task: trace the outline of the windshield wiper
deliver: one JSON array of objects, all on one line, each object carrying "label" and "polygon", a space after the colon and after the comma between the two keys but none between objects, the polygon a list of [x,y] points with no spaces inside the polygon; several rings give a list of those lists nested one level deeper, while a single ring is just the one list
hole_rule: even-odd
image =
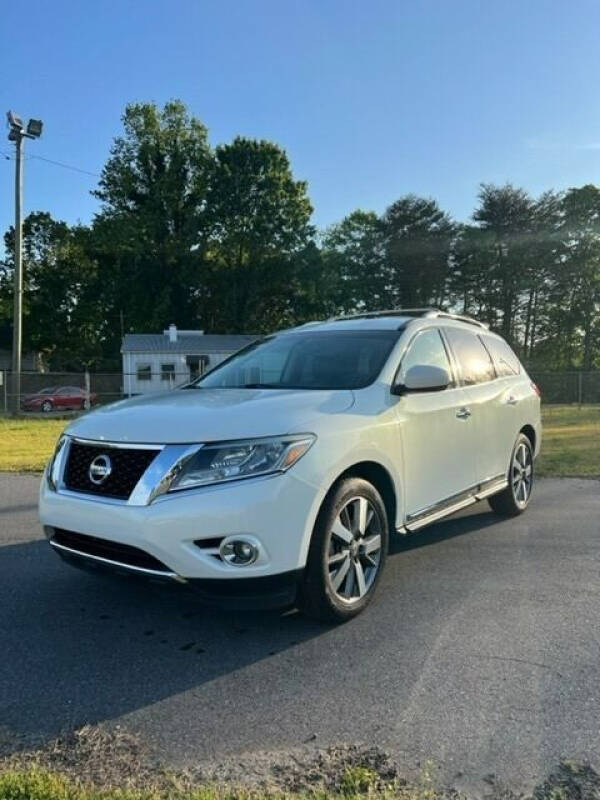
[{"label": "windshield wiper", "polygon": [[[237,386],[220,386],[208,387],[210,388],[233,389],[273,389],[290,388],[288,387],[283,387],[279,384],[273,384],[256,382],[254,383],[250,383]],[[195,384],[189,384],[179,388],[183,389],[204,389],[205,387],[200,383]]]},{"label": "windshield wiper", "polygon": [[265,389],[283,388],[279,384],[275,384],[255,382],[256,383],[248,383],[236,388],[255,389],[260,389],[267,388]]}]

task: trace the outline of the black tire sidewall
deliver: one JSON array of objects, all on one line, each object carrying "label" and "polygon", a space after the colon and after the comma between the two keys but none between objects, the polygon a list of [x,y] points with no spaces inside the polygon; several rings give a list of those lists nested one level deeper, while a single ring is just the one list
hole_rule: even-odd
[{"label": "black tire sidewall", "polygon": [[44,401],[42,404],[41,408],[42,412],[47,413],[51,412],[53,410],[53,406],[51,402],[49,401]]}]

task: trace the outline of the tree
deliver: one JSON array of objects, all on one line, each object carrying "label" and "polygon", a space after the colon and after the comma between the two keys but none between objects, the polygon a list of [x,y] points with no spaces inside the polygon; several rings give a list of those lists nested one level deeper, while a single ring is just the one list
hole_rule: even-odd
[{"label": "tree", "polygon": [[451,245],[456,232],[456,227],[449,216],[439,206],[435,200],[406,195],[395,202],[387,209],[383,217],[385,240],[387,278],[394,306],[417,307],[432,305],[441,307],[445,304]]},{"label": "tree", "polygon": [[191,287],[201,284],[205,247],[205,222],[207,193],[214,165],[205,126],[188,112],[181,101],[169,101],[161,111],[154,104],[140,103],[128,105],[123,116],[124,134],[116,138],[95,194],[103,206],[94,224],[95,254],[105,275],[105,301],[115,329],[119,329],[118,321],[124,316],[126,329],[159,329],[171,320],[187,327],[195,323],[197,300]]},{"label": "tree", "polygon": [[379,310],[389,307],[392,303],[386,272],[384,226],[376,213],[357,210],[346,217],[339,223],[330,227],[323,236],[323,255],[325,266],[329,276],[329,291],[334,313],[350,313],[365,310]]},{"label": "tree", "polygon": [[493,257],[493,240],[490,234],[473,225],[463,225],[458,228],[452,247],[448,288],[449,305],[463,315],[473,315],[497,327],[497,305],[494,289],[490,285],[490,267]]},{"label": "tree", "polygon": [[500,187],[489,184],[482,184],[478,196],[479,204],[473,215],[481,230],[487,234],[487,251],[489,259],[488,278],[489,291],[494,295],[494,305],[500,316],[499,327],[504,337],[514,342],[518,337],[516,326],[517,312],[526,281],[528,259],[531,255],[534,226],[535,204],[531,197],[522,189],[516,188],[509,184]]},{"label": "tree", "polygon": [[552,303],[548,327],[554,341],[556,350],[562,351],[567,365],[579,364],[586,370],[591,369],[600,349],[600,189],[592,184],[568,190],[565,194],[562,203],[563,220],[560,230],[560,245],[552,276],[553,280],[550,298]]},{"label": "tree", "polygon": [[544,193],[535,201],[532,224],[532,239],[528,256],[525,264],[526,272],[524,279],[526,286],[524,291],[521,315],[522,342],[521,349],[522,356],[531,363],[537,356],[537,341],[546,326],[551,308],[551,290],[554,267],[557,262],[560,239],[560,230],[563,218],[562,195],[551,190]]},{"label": "tree", "polygon": [[293,316],[294,296],[298,289],[298,277],[295,270],[300,255],[308,246],[314,231],[309,221],[312,211],[305,182],[294,180],[288,158],[284,151],[273,143],[237,137],[231,144],[218,146],[206,202],[206,258],[211,268],[211,330],[266,331],[276,327],[280,318]]},{"label": "tree", "polygon": [[[88,257],[85,244],[86,230],[78,227],[69,228],[66,223],[55,220],[47,212],[36,212],[28,215],[23,226],[24,286],[24,346],[26,350],[41,352],[54,368],[79,368],[98,359],[100,350],[99,339],[100,319],[97,310],[93,288],[97,278],[95,265]],[[7,299],[12,296],[14,233],[12,227],[4,237],[8,255],[5,274],[6,282],[0,291]]]}]

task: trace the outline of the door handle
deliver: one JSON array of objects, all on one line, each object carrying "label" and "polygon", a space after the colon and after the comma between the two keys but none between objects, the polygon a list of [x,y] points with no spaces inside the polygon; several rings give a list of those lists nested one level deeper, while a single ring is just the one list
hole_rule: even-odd
[{"label": "door handle", "polygon": [[471,413],[469,409],[465,407],[463,407],[456,412],[456,417],[460,419],[468,419],[471,415]]},{"label": "door handle", "polygon": [[506,403],[508,405],[515,405],[518,403],[518,399],[512,395],[507,398]]}]

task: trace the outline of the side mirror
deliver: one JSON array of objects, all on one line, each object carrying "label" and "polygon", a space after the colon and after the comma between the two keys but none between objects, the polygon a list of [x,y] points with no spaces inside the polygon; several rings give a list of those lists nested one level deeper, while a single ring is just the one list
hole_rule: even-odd
[{"label": "side mirror", "polygon": [[392,394],[399,395],[412,392],[442,391],[447,388],[451,381],[450,375],[446,369],[430,365],[415,365],[408,370],[405,376],[403,384],[395,384],[392,388]]}]

